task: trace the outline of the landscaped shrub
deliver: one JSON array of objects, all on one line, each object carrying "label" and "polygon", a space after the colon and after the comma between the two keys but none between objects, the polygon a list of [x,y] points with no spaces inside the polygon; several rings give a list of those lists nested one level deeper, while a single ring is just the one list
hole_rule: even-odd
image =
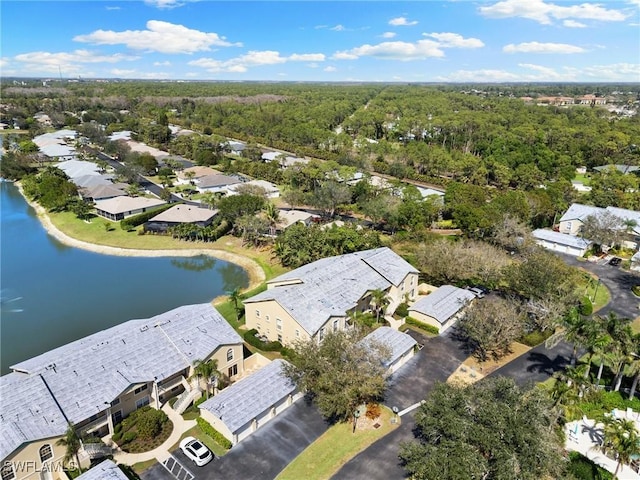
[{"label": "landscaped shrub", "polygon": [[[635,396],[632,400],[628,400],[628,396],[620,392],[610,391],[604,391],[600,390],[596,395],[594,399],[588,402],[581,403],[580,406],[581,413],[576,413],[576,419],[581,417],[583,413],[589,418],[598,418],[605,414],[610,412],[614,409],[625,411],[627,408],[631,408],[635,411],[640,411],[640,400]],[[573,417],[568,420],[573,420]]]},{"label": "landscaped shrub", "polygon": [[283,347],[280,342],[264,342],[257,338],[256,334],[258,333],[256,329],[252,329],[244,333],[244,340],[251,345],[261,350],[266,351],[281,351]]},{"label": "landscaped shrub", "polygon": [[414,326],[434,335],[439,335],[439,330],[437,327],[427,324],[407,315],[405,319],[406,324]]},{"label": "landscaped shrub", "polygon": [[593,312],[593,305],[589,297],[586,296],[582,298],[580,307],[579,309],[580,313],[584,316],[588,316],[592,314]]},{"label": "landscaped shrub", "polygon": [[120,430],[119,432],[115,432],[112,436],[112,440],[118,444],[122,437],[122,433]]},{"label": "landscaped shrub", "polygon": [[136,425],[139,436],[144,439],[150,439],[160,434],[162,430],[163,424],[169,419],[163,411],[150,408],[144,411],[138,418]]},{"label": "landscaped shrub", "polygon": [[400,316],[398,317],[404,317],[408,316],[408,304],[403,302],[397,307],[395,311],[395,315]]},{"label": "landscaped shrub", "polygon": [[177,204],[168,204],[160,207],[156,209],[138,214],[127,218],[120,221],[121,228],[126,231],[128,231],[144,223],[150,219],[164,211],[165,211]]},{"label": "landscaped shrub", "polygon": [[120,433],[122,430],[122,425],[123,424],[119,423],[114,427],[114,433]]},{"label": "landscaped shrub", "polygon": [[528,333],[519,339],[519,342],[530,347],[534,347],[542,343],[553,333],[549,330],[545,331],[535,330]]},{"label": "landscaped shrub", "polygon": [[635,295],[640,297],[640,285],[636,285],[632,287],[632,293]]},{"label": "landscaped shrub", "polygon": [[603,469],[587,458],[577,452],[569,452],[569,463],[566,470],[578,480],[611,480],[613,477],[611,473]]},{"label": "landscaped shrub", "polygon": [[232,447],[232,443],[203,418],[199,417],[196,420],[198,425],[204,433],[210,437],[219,444],[226,449],[230,449]]},{"label": "landscaped shrub", "polygon": [[370,419],[370,420],[374,420],[380,416],[381,412],[381,408],[379,404],[375,403],[368,403],[367,406],[366,417]]},{"label": "landscaped shrub", "polygon": [[122,444],[126,444],[131,442],[137,438],[137,433],[134,431],[126,431],[122,436]]}]

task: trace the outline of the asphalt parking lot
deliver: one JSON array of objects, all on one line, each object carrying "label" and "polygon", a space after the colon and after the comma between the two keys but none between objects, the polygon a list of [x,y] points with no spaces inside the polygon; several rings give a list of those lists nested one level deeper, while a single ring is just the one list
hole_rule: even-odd
[{"label": "asphalt parking lot", "polygon": [[[286,466],[327,429],[327,424],[314,406],[307,404],[306,399],[301,399],[281,414],[234,447],[224,456],[215,459],[204,467],[198,467],[179,450],[172,454],[188,469],[194,474],[196,479],[211,480],[223,479],[266,480],[275,478]],[[140,475],[142,480],[175,480],[162,465],[157,464]]]}]

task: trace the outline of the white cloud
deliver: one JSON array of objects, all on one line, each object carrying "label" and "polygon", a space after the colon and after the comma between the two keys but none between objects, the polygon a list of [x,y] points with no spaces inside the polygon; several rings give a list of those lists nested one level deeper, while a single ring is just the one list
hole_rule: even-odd
[{"label": "white cloud", "polygon": [[190,54],[200,51],[208,51],[213,46],[227,47],[232,46],[241,46],[241,43],[231,43],[216,33],[209,33],[191,29],[184,26],[156,20],[151,20],[146,23],[147,30],[129,30],[118,32],[107,30],[98,30],[86,35],[78,35],[72,39],[75,41],[103,45],[114,45],[123,44],[132,49],[172,54]]},{"label": "white cloud", "polygon": [[383,38],[388,39],[393,38],[397,35],[396,34],[395,32],[385,32],[380,36]]},{"label": "white cloud", "polygon": [[474,38],[467,38],[455,33],[446,33],[423,33],[424,36],[436,39],[441,47],[456,48],[479,48],[484,46],[484,44],[481,40]]},{"label": "white cloud", "polygon": [[109,11],[114,11],[121,10],[121,7],[117,6],[108,6],[104,8]]},{"label": "white cloud", "polygon": [[558,72],[552,68],[539,65],[531,64],[524,64],[517,64],[522,68],[532,70],[538,73],[541,79],[556,80],[568,80],[566,73],[564,74]]},{"label": "white cloud", "polygon": [[33,64],[52,65],[57,67],[59,65],[69,65],[75,63],[115,63],[123,61],[129,61],[138,60],[140,57],[122,54],[104,55],[100,55],[88,50],[76,50],[72,52],[64,52],[54,53],[39,51],[41,52],[32,52],[15,56],[14,60],[22,63]]},{"label": "white cloud", "polygon": [[316,62],[325,60],[325,55],[317,53],[307,54],[293,54],[287,57],[282,57],[278,51],[266,50],[268,51],[250,51],[244,55],[223,61],[210,58],[202,58],[188,62],[188,65],[201,67],[212,73],[224,72],[229,73],[244,73],[251,67],[266,65],[282,64],[288,62]]},{"label": "white cloud", "polygon": [[543,24],[551,24],[553,19],[558,20],[571,19],[587,19],[603,21],[624,21],[629,15],[619,10],[605,8],[601,4],[593,3],[584,3],[577,5],[571,5],[567,6],[550,3],[545,3],[544,0],[503,0],[492,5],[479,7],[480,14],[486,17],[493,18],[505,18],[520,17],[536,21]]},{"label": "white cloud", "polygon": [[158,61],[153,63],[154,66],[171,66],[171,62],[167,61],[161,61],[163,62]]},{"label": "white cloud", "polygon": [[133,69],[112,69],[109,73],[114,76],[122,78],[145,79],[166,79],[171,77],[171,74],[164,72],[143,72]]},{"label": "white cloud", "polygon": [[327,67],[323,69],[323,71],[328,72],[333,72],[337,71],[337,68],[333,66],[327,66]]},{"label": "white cloud", "polygon": [[433,57],[443,57],[444,53],[440,48],[439,44],[431,40],[421,40],[411,43],[398,41],[394,42],[385,42],[375,45],[371,45],[367,44],[345,51],[336,52],[333,56],[334,59],[342,60],[347,59],[355,59],[364,56],[369,56],[382,59],[389,59],[405,61],[418,60]]},{"label": "white cloud", "polygon": [[144,0],[144,3],[149,6],[155,7],[161,9],[170,9],[183,6],[186,2],[183,0]]},{"label": "white cloud", "polygon": [[578,22],[574,20],[564,20],[563,22],[563,26],[570,28],[586,28],[587,25],[583,24],[585,23]]},{"label": "white cloud", "polygon": [[586,76],[592,79],[596,79],[599,81],[632,81],[637,82],[640,77],[640,63],[633,64],[629,63],[616,63],[618,64],[606,65],[596,65],[587,67],[583,70]]},{"label": "white cloud", "polygon": [[567,54],[582,53],[587,51],[581,47],[568,44],[554,43],[526,42],[527,43],[515,44],[509,44],[503,47],[503,51],[506,53],[530,53],[553,54]]},{"label": "white cloud", "polygon": [[320,66],[315,62],[313,62],[306,65],[310,68],[317,68]]},{"label": "white cloud", "polygon": [[393,26],[412,26],[418,24],[418,21],[410,21],[405,17],[398,17],[390,20],[388,23]]},{"label": "white cloud", "polygon": [[3,57],[4,58],[0,58],[0,68],[4,68],[8,66],[9,65],[9,61],[8,59]]},{"label": "white cloud", "polygon": [[343,31],[347,28],[340,24],[339,24],[335,26],[330,28],[329,29],[333,31]]}]

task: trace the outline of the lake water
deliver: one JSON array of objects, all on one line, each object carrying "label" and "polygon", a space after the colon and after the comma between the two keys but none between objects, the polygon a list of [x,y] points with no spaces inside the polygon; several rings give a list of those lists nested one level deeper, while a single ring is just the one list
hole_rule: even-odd
[{"label": "lake water", "polygon": [[248,273],[237,265],[210,257],[124,257],[103,255],[65,246],[47,234],[35,214],[13,184],[0,182],[0,286],[2,297],[0,316],[0,372],[6,374],[10,366],[61,345],[131,319],[148,318],[182,305],[209,302],[214,298],[238,287],[248,286]]}]

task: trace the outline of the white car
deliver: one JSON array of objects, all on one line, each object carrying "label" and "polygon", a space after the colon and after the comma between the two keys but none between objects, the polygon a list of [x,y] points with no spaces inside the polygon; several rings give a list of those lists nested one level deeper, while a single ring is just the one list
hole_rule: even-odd
[{"label": "white car", "polygon": [[184,454],[198,466],[203,466],[210,462],[214,457],[211,451],[199,440],[193,437],[185,437],[180,443],[180,448]]}]

